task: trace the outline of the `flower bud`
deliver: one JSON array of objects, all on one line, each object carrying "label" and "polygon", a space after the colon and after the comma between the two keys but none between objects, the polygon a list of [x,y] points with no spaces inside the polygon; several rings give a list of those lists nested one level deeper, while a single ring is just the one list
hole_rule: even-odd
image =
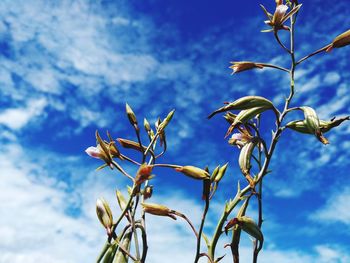
[{"label": "flower bud", "polygon": [[126,103],[126,110],[127,116],[129,120],[132,125],[136,125],[137,127],[138,122],[137,124],[137,120],[136,116],[130,106]]},{"label": "flower bud", "polygon": [[151,198],[151,197],[153,193],[153,186],[151,185],[152,186],[148,186],[144,189],[143,193],[144,199],[148,199]]},{"label": "flower bud", "polygon": [[97,146],[95,147],[92,146],[87,148],[85,151],[89,156],[103,160],[106,164],[112,168],[113,167],[112,162],[112,157],[110,153],[109,144],[104,141],[101,138],[97,130],[96,132]]},{"label": "flower bud", "polygon": [[120,192],[122,191],[117,190],[116,193],[117,200],[120,208],[123,211],[124,210],[127,204],[127,203],[122,193]]},{"label": "flower bud", "polygon": [[210,176],[208,172],[204,170],[194,166],[183,166],[179,168],[176,168],[175,170],[184,174],[185,175],[195,179],[202,180],[210,178]]},{"label": "flower bud", "polygon": [[211,181],[213,182],[216,176],[219,171],[220,167],[220,165],[218,165],[213,171],[211,175]]},{"label": "flower bud", "polygon": [[328,52],[331,51],[332,48],[338,48],[346,46],[350,44],[350,30],[347,31],[337,36],[330,45],[326,51]]},{"label": "flower bud", "polygon": [[172,110],[162,122],[158,125],[157,130],[158,133],[161,133],[170,122],[174,114],[175,110]]},{"label": "flower bud", "polygon": [[176,219],[177,218],[173,215],[173,211],[171,210],[167,207],[162,205],[149,203],[141,203],[142,207],[143,205],[143,210],[147,213],[154,215],[161,216],[167,216],[173,218],[175,221]]},{"label": "flower bud", "polygon": [[144,127],[148,134],[151,130],[151,128],[149,123],[147,119],[145,117],[144,120]]},{"label": "flower bud", "polygon": [[225,165],[220,168],[217,174],[214,179],[214,182],[218,182],[217,183],[221,180],[225,173],[228,165],[228,161]]},{"label": "flower bud", "polygon": [[102,225],[106,228],[108,235],[111,235],[111,228],[113,224],[113,218],[111,210],[107,202],[104,198],[98,198],[96,202],[96,210],[97,216]]},{"label": "flower bud", "polygon": [[89,147],[84,151],[88,154],[88,155],[94,158],[101,159],[101,157],[102,153],[100,148],[99,147],[95,147],[91,146]]},{"label": "flower bud", "polygon": [[[117,139],[117,140],[120,144],[123,147],[129,149],[133,149],[138,151],[142,151],[139,143],[131,140],[120,138]],[[147,149],[145,148],[147,147],[143,146],[144,149],[143,150]]]}]

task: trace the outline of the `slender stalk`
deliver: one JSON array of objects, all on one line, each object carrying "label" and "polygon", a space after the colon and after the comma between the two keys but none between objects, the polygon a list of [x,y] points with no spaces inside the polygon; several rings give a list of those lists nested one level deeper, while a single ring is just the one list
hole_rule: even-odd
[{"label": "slender stalk", "polygon": [[146,232],[145,228],[141,225],[143,224],[138,224],[135,226],[141,230],[142,243],[142,245],[143,243],[142,248],[141,263],[144,263],[145,262],[148,249],[147,239]]},{"label": "slender stalk", "polygon": [[290,54],[291,52],[292,51],[288,49],[281,41],[278,35],[278,31],[274,31],[274,35],[276,40],[281,47],[288,53]]},{"label": "slender stalk", "polygon": [[125,171],[118,163],[113,160],[112,163],[115,168],[116,168],[124,175],[134,182],[134,178]]},{"label": "slender stalk", "polygon": [[273,64],[266,63],[262,63],[256,62],[256,64],[263,65],[261,66],[277,69],[288,73],[291,72],[287,69],[283,67],[278,66]]},{"label": "slender stalk", "polygon": [[159,167],[174,168],[180,168],[182,167],[178,165],[166,164],[153,164],[153,167]]},{"label": "slender stalk", "polygon": [[121,157],[127,161],[128,161],[136,165],[140,166],[142,164],[134,160],[123,154],[120,154]]},{"label": "slender stalk", "polygon": [[184,219],[190,226],[193,232],[197,239],[199,238],[199,235],[196,230],[191,221],[183,214],[174,210],[172,210],[172,213]]},{"label": "slender stalk", "polygon": [[328,44],[330,45],[327,45],[317,50],[306,56],[302,58],[298,61],[296,62],[296,66],[297,65],[308,59],[313,56],[322,52],[326,51],[332,44]]},{"label": "slender stalk", "polygon": [[206,217],[209,207],[210,202],[209,195],[205,196],[205,205],[204,210],[202,216],[200,227],[198,233],[197,241],[196,252],[195,261],[193,262],[197,263],[200,257],[200,253],[201,241],[203,229]]},{"label": "slender stalk", "polygon": [[111,231],[113,233],[116,229],[119,224],[125,215],[126,213],[130,208],[130,206],[134,197],[135,193],[135,191],[137,187],[136,185],[133,185],[132,189],[131,194],[125,207],[121,214],[117,220],[116,223],[113,224]]}]

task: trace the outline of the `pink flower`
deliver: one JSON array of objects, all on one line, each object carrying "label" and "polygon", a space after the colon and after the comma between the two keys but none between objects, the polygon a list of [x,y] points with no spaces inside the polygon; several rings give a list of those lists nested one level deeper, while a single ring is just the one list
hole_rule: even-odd
[{"label": "pink flower", "polygon": [[88,147],[85,151],[88,155],[94,158],[101,159],[101,155],[102,153],[100,149],[98,148],[100,147],[95,147],[92,146]]}]

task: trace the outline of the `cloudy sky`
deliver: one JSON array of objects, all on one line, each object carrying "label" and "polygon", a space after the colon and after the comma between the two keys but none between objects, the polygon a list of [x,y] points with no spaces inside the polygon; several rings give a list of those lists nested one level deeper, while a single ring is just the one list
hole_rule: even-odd
[{"label": "cloudy sky", "polygon": [[[226,101],[231,101],[241,96],[254,94],[265,96],[281,107],[289,91],[287,74],[270,70],[253,71],[231,76],[229,61],[250,60],[275,63],[289,68],[289,58],[274,42],[272,35],[260,33],[264,26],[265,17],[256,1],[180,1],[150,0],[90,1],[86,0],[36,1],[2,0],[0,4],[0,233],[0,262],[93,262],[105,240],[105,232],[95,216],[95,199],[103,195],[112,205],[114,213],[119,214],[114,196],[115,189],[125,190],[127,181],[114,171],[107,170],[96,172],[99,162],[87,156],[83,150],[95,143],[94,133],[97,128],[102,135],[108,130],[116,137],[135,139],[124,112],[125,102],[130,104],[141,121],[145,116],[153,123],[159,116],[163,117],[175,107],[176,113],[167,131],[168,151],[162,162],[213,168],[218,164],[231,163],[210,212],[206,232],[209,236],[227,199],[234,195],[238,179],[243,181],[237,166],[237,151],[223,139],[227,125],[219,116],[208,121],[205,116]],[[265,178],[264,203],[265,221],[263,227],[266,240],[260,262],[350,262],[350,184],[350,125],[346,123],[327,134],[331,145],[323,146],[313,137],[287,132],[281,138],[271,167],[272,173]],[[296,95],[292,105],[304,105],[314,107],[322,119],[348,115],[350,111],[349,85],[350,81],[350,48],[345,48],[319,55],[298,68],[296,75]],[[316,0],[302,6],[296,28],[296,54],[299,58],[331,42],[334,37],[350,28],[350,7],[347,0],[333,2]],[[195,243],[191,233],[183,221],[174,222],[166,218],[149,218],[149,261],[153,263],[168,262],[192,262]],[[163,169],[155,172],[153,199],[185,213],[198,225],[203,204],[201,200],[201,185],[174,172]],[[251,251],[251,242],[245,234],[242,244],[242,261],[249,262]],[[274,127],[268,115],[263,120],[268,130]],[[275,2],[264,0],[262,4],[272,11]],[[220,247],[219,254],[230,253]],[[126,165],[132,174],[136,168]],[[256,213],[253,208],[250,212],[253,217]],[[266,131],[266,141],[271,137]],[[231,262],[228,257],[221,262]],[[301,118],[297,113],[293,118]]]}]

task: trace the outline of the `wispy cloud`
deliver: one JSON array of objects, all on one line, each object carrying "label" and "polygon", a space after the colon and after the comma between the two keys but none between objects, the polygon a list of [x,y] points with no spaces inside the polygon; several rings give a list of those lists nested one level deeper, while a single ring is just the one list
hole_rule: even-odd
[{"label": "wispy cloud", "polygon": [[328,224],[331,223],[342,223],[346,225],[350,225],[350,212],[348,208],[347,208],[350,201],[350,188],[346,187],[345,188],[335,192],[331,195],[324,206],[310,215],[310,218],[320,223]]},{"label": "wispy cloud", "polygon": [[25,126],[32,120],[39,116],[39,114],[42,119],[43,117],[43,111],[46,105],[47,105],[47,101],[43,98],[39,98],[38,100],[32,100],[27,102],[27,103],[28,104],[23,107],[10,108],[0,112],[0,124],[2,124],[14,130],[19,130]]}]

